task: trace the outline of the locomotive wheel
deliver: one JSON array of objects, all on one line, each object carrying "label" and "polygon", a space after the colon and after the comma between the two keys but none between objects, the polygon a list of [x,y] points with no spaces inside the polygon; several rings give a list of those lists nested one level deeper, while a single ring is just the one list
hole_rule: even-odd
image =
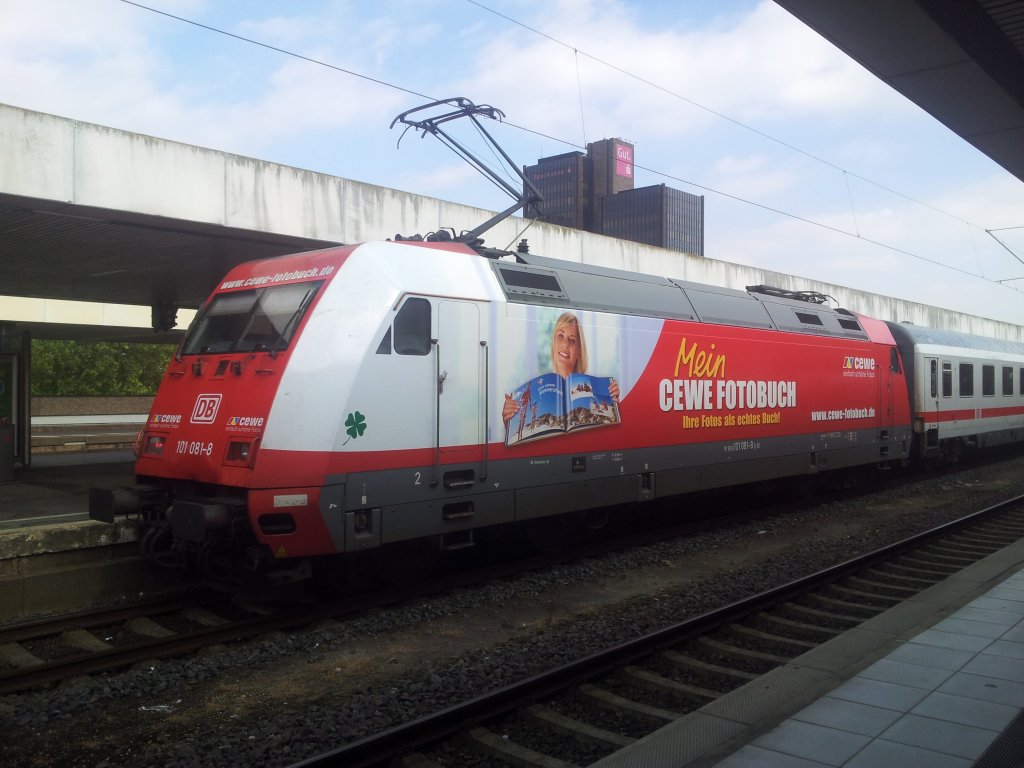
[{"label": "locomotive wheel", "polygon": [[577,519],[571,514],[563,514],[553,516],[537,518],[526,521],[525,526],[526,535],[531,545],[539,552],[546,555],[557,554],[570,544],[580,529],[580,525]]},{"label": "locomotive wheel", "polygon": [[151,565],[162,568],[184,568],[185,564],[179,552],[173,548],[173,538],[170,526],[165,523],[156,525],[147,526],[139,539],[139,548],[141,556]]},{"label": "locomotive wheel", "polygon": [[403,586],[417,583],[427,577],[437,565],[441,554],[440,537],[432,536],[390,543],[371,553],[373,573],[377,580],[386,586]]},{"label": "locomotive wheel", "polygon": [[595,509],[587,510],[581,513],[582,523],[586,530],[591,532],[602,530],[607,526],[612,516],[612,507],[602,507]]},{"label": "locomotive wheel", "polygon": [[817,475],[802,475],[791,479],[789,485],[790,493],[793,500],[800,503],[806,503],[811,502],[820,489],[820,481]]},{"label": "locomotive wheel", "polygon": [[196,568],[199,574],[206,579],[210,579],[216,584],[234,584],[237,580],[237,566],[234,558],[229,550],[223,544],[205,543],[201,548],[196,559]]},{"label": "locomotive wheel", "polygon": [[366,585],[360,583],[359,575],[363,571],[357,567],[358,554],[351,555],[331,555],[314,558],[312,565],[312,578],[308,584],[314,591],[323,590],[328,594],[345,592],[348,588],[356,588]]},{"label": "locomotive wheel", "polygon": [[147,526],[139,541],[139,547],[141,555],[146,559],[150,559],[162,552],[170,548],[172,541],[171,528],[167,525]]},{"label": "locomotive wheel", "polygon": [[944,466],[954,466],[959,463],[963,454],[962,445],[960,439],[951,439],[943,442],[941,447],[942,451],[942,462]]}]

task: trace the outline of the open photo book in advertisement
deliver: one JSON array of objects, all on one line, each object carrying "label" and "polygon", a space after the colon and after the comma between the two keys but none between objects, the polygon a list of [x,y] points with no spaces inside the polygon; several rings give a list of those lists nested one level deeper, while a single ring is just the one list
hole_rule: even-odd
[{"label": "open photo book in advertisement", "polygon": [[516,389],[511,396],[518,405],[518,412],[507,422],[505,445],[510,446],[536,439],[562,434],[581,429],[612,425],[620,422],[618,404],[610,393],[612,379],[573,372],[566,379],[556,373],[547,373],[532,378]]}]

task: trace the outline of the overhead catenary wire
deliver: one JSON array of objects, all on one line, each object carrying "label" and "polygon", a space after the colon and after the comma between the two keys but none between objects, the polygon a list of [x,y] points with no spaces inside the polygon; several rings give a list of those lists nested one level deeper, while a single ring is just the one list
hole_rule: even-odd
[{"label": "overhead catenary wire", "polygon": [[858,223],[857,221],[856,210],[854,205],[852,191],[849,182],[849,177],[846,171],[843,171],[843,177],[850,207],[851,217],[853,222],[855,234],[859,239],[861,236]]},{"label": "overhead catenary wire", "polygon": [[269,50],[316,65],[321,66],[358,78],[428,100],[436,100],[434,97],[349,69],[338,66],[322,60],[307,56],[251,38],[240,35],[190,19],[142,4],[133,0],[119,0],[124,3],[168,18]]},{"label": "overhead catenary wire", "polygon": [[578,97],[579,102],[580,118],[583,140],[583,144],[587,145],[587,136],[583,98],[582,83],[579,60],[579,52],[574,49],[574,58],[576,74]]},{"label": "overhead catenary wire", "polygon": [[[1008,247],[992,234],[994,230],[986,229],[936,207],[854,173],[688,98],[669,89],[576,48],[546,33],[492,9],[477,0],[466,0],[471,4],[590,59],[669,95],[682,100],[719,118],[732,123],[802,155],[917,204],[987,232],[1012,253]],[[943,268],[1020,292],[1006,283],[1019,278],[1010,278],[1000,281],[932,259],[902,248],[799,215],[642,165],[634,163],[634,167],[715,195],[842,235]],[[335,71],[426,100],[435,101],[437,97],[319,59],[302,54],[148,6],[135,0],[119,0],[123,3],[214,33]],[[584,149],[582,145],[506,120],[505,125],[573,148]],[[582,116],[582,92],[580,92],[581,120]]]},{"label": "overhead catenary wire", "polygon": [[[984,230],[988,235],[998,243],[1019,262],[1024,264],[1024,260],[1016,253],[1000,238],[994,234],[995,232],[1020,229],[1024,229],[1024,225],[1020,226],[988,229]],[[1013,278],[1016,279],[1024,279],[1024,278]]]},{"label": "overhead catenary wire", "polygon": [[568,43],[487,6],[478,0],[466,0],[466,2],[574,52],[577,56],[582,55],[610,69],[684,102],[717,118],[721,119],[803,156],[912,202],[954,219],[964,221],[962,218],[880,183],[851,171],[823,158],[688,97],[674,91],[669,88],[580,49]]},{"label": "overhead catenary wire", "polygon": [[[986,229],[963,218],[881,183],[856,173],[741,121],[676,92],[664,86],[580,49],[573,45],[490,7],[479,0],[465,0],[470,4],[548,40],[573,52],[579,86],[579,56],[584,56],[610,69],[675,98],[783,147],[842,173],[850,206],[855,232],[849,232],[731,195],[726,196],[786,216],[885,247],[897,252],[988,281],[981,272],[979,263],[979,274],[962,270],[887,244],[861,237],[849,182],[850,176],[854,178],[971,227],[982,229],[996,240],[1024,265],[1023,260],[991,232],[1000,230]],[[637,165],[637,167],[667,178],[674,178],[656,170]],[[724,194],[719,191],[690,183],[691,185],[718,194]],[[580,104],[582,120],[582,94]],[[1002,284],[1006,281],[990,281]],[[1024,228],[1019,226],[1004,229]]]}]

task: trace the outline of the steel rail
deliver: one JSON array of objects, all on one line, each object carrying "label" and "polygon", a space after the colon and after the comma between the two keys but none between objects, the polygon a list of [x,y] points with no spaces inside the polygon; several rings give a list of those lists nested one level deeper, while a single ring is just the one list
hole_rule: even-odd
[{"label": "steel rail", "polygon": [[448,737],[474,724],[482,722],[581,682],[601,675],[654,652],[706,633],[801,594],[807,593],[872,565],[917,548],[927,542],[965,528],[1024,503],[1023,494],[874,551],[696,617],[688,619],[533,676],[434,713],[293,764],[288,768],[325,768],[330,765],[348,768],[366,768],[384,765],[401,753],[412,750],[421,745]]},{"label": "steel rail", "polygon": [[[511,561],[463,572],[435,577],[417,585],[381,590],[293,610],[273,617],[259,616],[162,638],[151,638],[85,654],[79,654],[30,666],[0,671],[0,695],[56,682],[72,676],[109,671],[147,660],[182,655],[210,644],[244,640],[266,632],[299,628],[323,619],[349,617],[365,611],[472,585],[644,544],[670,536],[691,534],[747,518],[742,515],[731,515],[726,518],[702,520],[643,532],[606,541],[590,542],[565,549],[561,552]],[[0,645],[57,635],[67,630],[98,627],[140,617],[150,617],[189,607],[225,600],[222,594],[203,600],[176,597],[118,607],[83,611],[16,624],[0,629]]]},{"label": "steel rail", "polygon": [[[147,660],[183,655],[211,644],[245,640],[266,632],[299,628],[323,619],[349,617],[373,609],[548,567],[662,539],[667,535],[686,535],[723,525],[723,518],[703,520],[670,527],[668,533],[662,528],[604,541],[586,543],[553,554],[520,559],[463,572],[435,577],[420,584],[377,591],[292,610],[275,616],[258,616],[161,638],[150,638],[100,651],[70,656],[29,666],[0,671],[0,695],[52,683],[74,676],[114,670]],[[83,611],[16,624],[0,629],[0,645],[56,635],[68,630],[98,627],[140,617],[149,617],[185,608],[225,601],[220,593],[200,600],[177,597],[117,607]],[[746,518],[735,514],[726,520],[734,522]]]},{"label": "steel rail", "polygon": [[84,610],[0,626],[0,645],[54,635],[70,629],[89,628],[126,621],[131,619],[165,613],[199,605],[208,605],[213,602],[224,601],[224,596],[185,596],[177,594],[135,603]]}]

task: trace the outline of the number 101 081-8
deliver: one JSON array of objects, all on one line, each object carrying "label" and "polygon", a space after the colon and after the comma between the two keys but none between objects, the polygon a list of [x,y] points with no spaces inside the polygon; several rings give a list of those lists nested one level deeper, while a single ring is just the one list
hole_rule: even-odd
[{"label": "number 101 081-8", "polygon": [[199,456],[211,456],[213,452],[213,442],[191,441],[178,440],[176,446],[176,454]]}]

